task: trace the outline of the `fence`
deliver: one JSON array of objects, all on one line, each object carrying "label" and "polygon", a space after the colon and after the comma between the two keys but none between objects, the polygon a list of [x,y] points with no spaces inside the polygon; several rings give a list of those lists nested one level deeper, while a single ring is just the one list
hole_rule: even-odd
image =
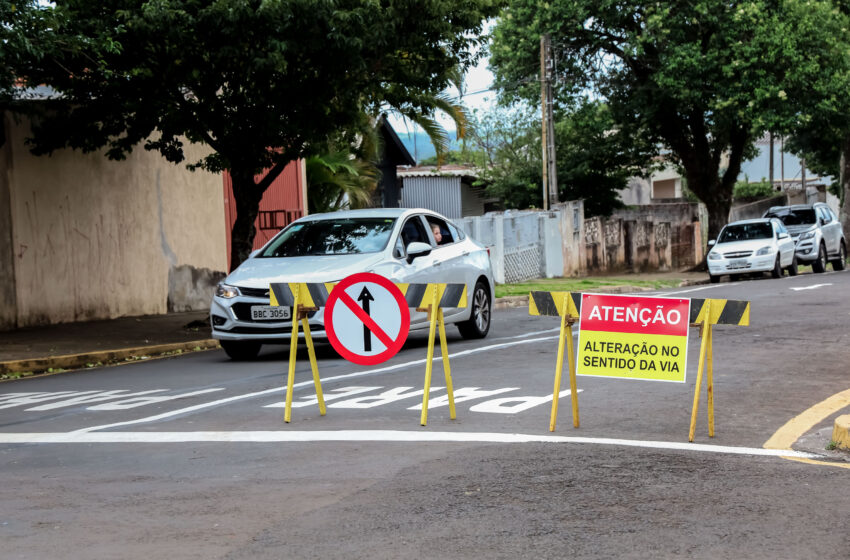
[{"label": "fence", "polygon": [[670,203],[642,206],[618,212],[608,218],[595,217],[585,220],[582,200],[562,204],[552,211],[510,211],[503,213],[490,213],[484,216],[462,218],[459,223],[473,238],[490,248],[494,276],[497,283],[513,283],[530,279],[585,275],[588,271],[606,273],[622,271],[675,270],[689,268],[702,261],[703,255],[703,239],[700,216],[705,210],[693,203]]}]

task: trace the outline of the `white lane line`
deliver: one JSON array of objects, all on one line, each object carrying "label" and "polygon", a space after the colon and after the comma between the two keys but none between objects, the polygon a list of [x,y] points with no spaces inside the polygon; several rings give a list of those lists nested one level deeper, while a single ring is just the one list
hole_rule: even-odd
[{"label": "white lane line", "polygon": [[666,292],[657,292],[658,294],[663,295],[672,295],[688,293],[717,288],[725,287],[721,285],[707,285],[705,286],[701,286],[685,290]]},{"label": "white lane line", "polygon": [[199,442],[288,443],[321,442],[448,442],[497,443],[563,443],[613,445],[657,449],[708,452],[729,454],[784,457],[816,458],[821,456],[799,451],[659,441],[653,441],[508,433],[476,432],[438,432],[379,430],[341,430],[337,431],[245,431],[153,432],[49,433],[10,433],[0,434],[0,443],[9,444],[53,443],[176,443]]},{"label": "white lane line", "polygon": [[[285,386],[238,395],[195,405],[164,413],[139,419],[79,429],[70,433],[85,433],[112,428],[157,421],[184,414],[256,397],[285,392]],[[372,375],[399,370],[426,363],[427,359],[420,359],[390,366],[335,376],[322,379],[323,383]],[[513,346],[538,342],[546,340],[557,339],[558,335],[520,340],[460,351],[449,355],[451,359]],[[313,380],[293,384],[297,388],[313,385]],[[441,361],[442,357],[435,356],[434,362]]]},{"label": "white lane line", "polygon": [[796,291],[807,290],[811,290],[816,289],[821,287],[830,286],[833,284],[831,283],[827,283],[823,284],[815,284],[810,286],[802,287],[794,287],[789,289]]}]

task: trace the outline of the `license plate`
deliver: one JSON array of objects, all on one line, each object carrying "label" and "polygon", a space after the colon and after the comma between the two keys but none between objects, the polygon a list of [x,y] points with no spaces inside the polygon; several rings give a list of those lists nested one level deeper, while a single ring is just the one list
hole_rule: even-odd
[{"label": "license plate", "polygon": [[255,321],[277,321],[290,319],[291,313],[291,308],[283,306],[251,306],[251,318]]},{"label": "license plate", "polygon": [[736,259],[730,261],[729,268],[746,268],[748,263],[749,262],[745,259]]}]

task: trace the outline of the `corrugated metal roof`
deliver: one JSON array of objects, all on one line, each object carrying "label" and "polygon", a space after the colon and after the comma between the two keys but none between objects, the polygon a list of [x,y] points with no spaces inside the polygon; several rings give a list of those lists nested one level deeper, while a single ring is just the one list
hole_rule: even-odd
[{"label": "corrugated metal roof", "polygon": [[480,170],[472,166],[450,165],[445,165],[440,167],[432,166],[406,167],[398,167],[397,173],[399,177],[468,177],[472,179],[477,179],[480,174]]}]

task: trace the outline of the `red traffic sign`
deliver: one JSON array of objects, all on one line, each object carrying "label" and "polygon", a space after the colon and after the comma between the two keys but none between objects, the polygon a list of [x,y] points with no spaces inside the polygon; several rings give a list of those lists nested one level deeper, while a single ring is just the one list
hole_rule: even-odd
[{"label": "red traffic sign", "polygon": [[376,365],[389,359],[401,349],[409,333],[410,319],[408,305],[402,292],[390,281],[382,276],[372,273],[358,273],[345,278],[334,287],[326,301],[324,314],[326,331],[330,343],[344,359],[360,365]]}]

